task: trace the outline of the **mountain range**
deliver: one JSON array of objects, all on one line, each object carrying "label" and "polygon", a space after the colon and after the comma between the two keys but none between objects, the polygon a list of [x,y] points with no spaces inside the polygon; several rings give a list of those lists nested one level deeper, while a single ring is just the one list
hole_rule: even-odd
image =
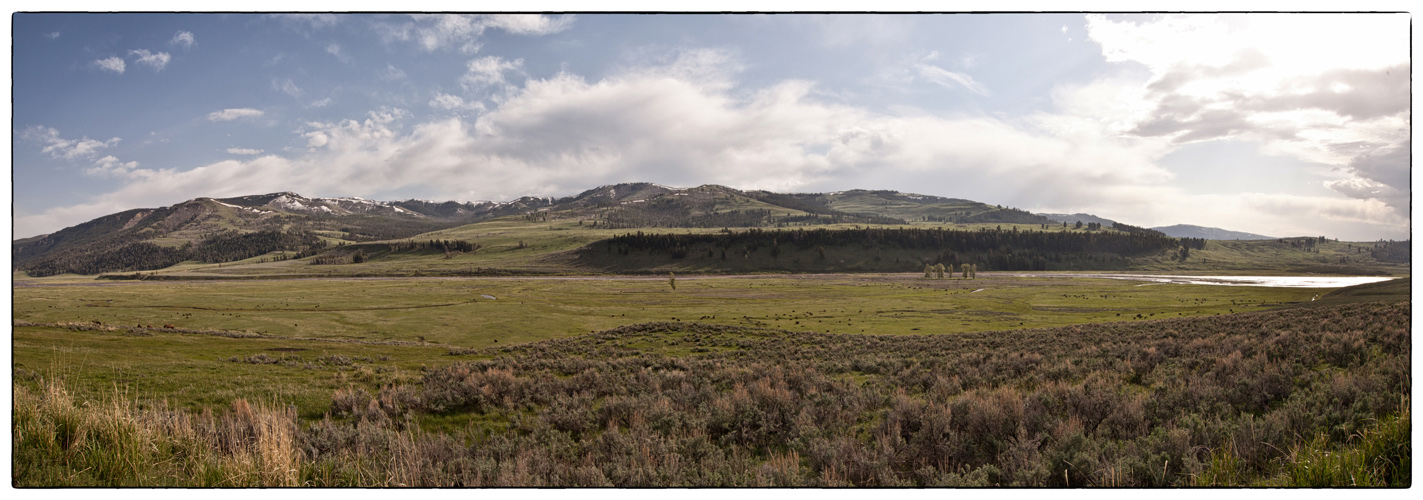
[{"label": "mountain range", "polygon": [[[1085,214],[1041,214],[969,200],[883,190],[853,190],[825,193],[780,193],[758,190],[741,190],[717,185],[677,188],[648,183],[625,183],[597,187],[569,197],[524,197],[504,202],[377,201],[351,197],[333,198],[307,197],[290,192],[223,198],[198,198],[166,207],[134,209],[112,214],[49,234],[12,241],[13,266],[37,276],[70,272],[89,274],[119,269],[157,268],[186,260],[224,262],[280,251],[300,252],[298,256],[313,254],[330,245],[400,239],[507,216],[522,216],[531,221],[585,219],[593,227],[613,229],[672,227],[707,228],[808,226],[830,224],[904,224],[919,223],[1054,224],[1060,221],[1100,222],[1110,228],[1115,222]],[[1196,232],[1179,234],[1216,239],[1262,237],[1196,226],[1172,226],[1164,229]]]}]

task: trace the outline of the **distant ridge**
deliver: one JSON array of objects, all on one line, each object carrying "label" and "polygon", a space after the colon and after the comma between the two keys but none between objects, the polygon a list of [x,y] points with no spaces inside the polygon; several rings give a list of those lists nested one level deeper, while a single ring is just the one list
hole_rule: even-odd
[{"label": "distant ridge", "polygon": [[1256,240],[1277,239],[1273,237],[1250,233],[1234,231],[1219,228],[1182,224],[1157,227],[1151,228],[1172,237],[1183,238],[1203,238],[1209,240]]},{"label": "distant ridge", "polygon": [[1073,224],[1079,221],[1085,224],[1094,223],[1098,223],[1106,227],[1110,227],[1116,223],[1116,221],[1111,220],[1084,213],[1068,214],[1041,213],[1037,214],[1058,222],[1065,222]]}]

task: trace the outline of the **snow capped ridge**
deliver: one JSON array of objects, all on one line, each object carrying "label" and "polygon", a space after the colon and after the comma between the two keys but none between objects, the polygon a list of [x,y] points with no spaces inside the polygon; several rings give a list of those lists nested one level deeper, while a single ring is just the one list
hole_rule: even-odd
[{"label": "snow capped ridge", "polygon": [[286,210],[309,211],[314,209],[300,202],[298,197],[288,196],[292,193],[282,193],[267,203],[267,205]]}]

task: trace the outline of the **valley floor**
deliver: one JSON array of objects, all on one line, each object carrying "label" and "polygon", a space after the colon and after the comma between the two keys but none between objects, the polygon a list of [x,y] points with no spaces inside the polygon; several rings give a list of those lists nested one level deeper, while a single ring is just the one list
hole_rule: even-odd
[{"label": "valley floor", "polygon": [[[1408,433],[1410,280],[1340,290],[1143,284],[1087,277],[1025,277],[986,273],[974,280],[926,279],[916,275],[718,276],[658,277],[343,279],[175,282],[17,281],[13,311],[15,485],[261,486],[648,486],[1021,485],[1025,486],[1336,485],[1407,485]],[[1369,465],[1324,478],[1306,475],[1319,459],[1367,453]]]}]

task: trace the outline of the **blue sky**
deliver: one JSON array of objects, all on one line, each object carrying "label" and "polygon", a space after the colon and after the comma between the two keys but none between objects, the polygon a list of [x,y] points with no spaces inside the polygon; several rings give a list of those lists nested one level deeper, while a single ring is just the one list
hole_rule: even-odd
[{"label": "blue sky", "polygon": [[867,187],[964,198],[1041,212],[1086,212],[1137,225],[1198,224],[1272,235],[1326,235],[1350,240],[1407,239],[1410,227],[1409,15],[1204,15],[964,14],[951,15],[497,15],[13,14],[13,236],[44,234],[110,213],[192,199],[288,191],[314,196],[473,201],[568,195],[606,183],[646,181],[682,187],[709,183],[803,193]]}]

